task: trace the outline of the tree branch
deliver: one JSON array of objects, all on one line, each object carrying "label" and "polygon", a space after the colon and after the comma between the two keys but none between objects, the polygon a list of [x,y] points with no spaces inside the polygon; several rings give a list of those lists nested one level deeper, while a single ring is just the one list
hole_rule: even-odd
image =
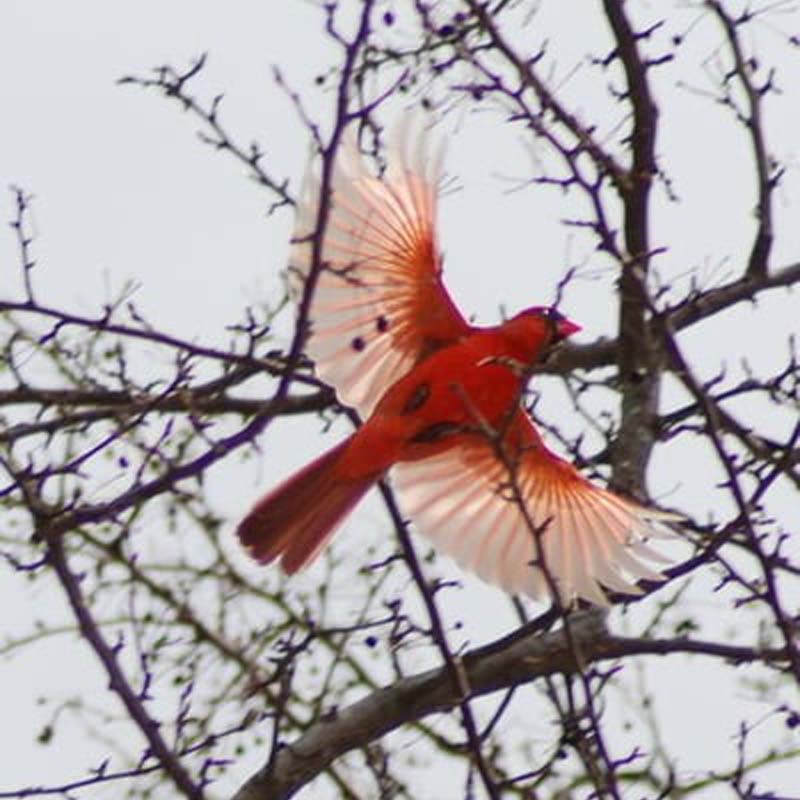
[{"label": "tree branch", "polygon": [[134,691],[118,662],[116,652],[104,639],[81,591],[80,578],[70,570],[61,538],[50,540],[48,549],[49,559],[65,593],[83,636],[95,652],[108,676],[110,689],[119,697],[130,717],[135,723],[147,741],[149,754],[157,760],[184,797],[194,800],[201,800],[206,796],[201,788],[191,777],[182,764],[178,756],[167,744],[161,734],[160,725],[145,709],[142,696]]},{"label": "tree branch", "polygon": [[[717,0],[708,0],[707,6],[711,8],[723,27],[735,65],[730,75],[725,76],[725,84],[735,74],[746,98],[748,111],[736,113],[751,138],[758,196],[756,207],[757,228],[747,265],[746,276],[753,278],[767,276],[770,254],[774,238],[772,206],[773,193],[783,171],[773,166],[766,145],[762,113],[762,99],[772,87],[772,72],[763,87],[756,87],[753,78],[757,62],[745,55],[740,40],[738,26],[753,18],[747,10],[738,20],[732,19]],[[725,102],[736,110],[732,97],[728,96],[726,91]]]},{"label": "tree branch", "polygon": [[651,256],[649,198],[654,177],[657,173],[655,150],[658,110],[651,94],[647,74],[649,67],[639,52],[639,36],[633,29],[621,0],[604,0],[603,5],[616,42],[615,58],[619,59],[626,77],[627,95],[633,117],[629,138],[632,153],[628,179],[620,189],[624,210],[623,225],[626,257],[620,265],[619,346],[616,351],[620,382],[622,386],[620,430],[612,455],[614,484],[635,495],[642,493],[645,472],[655,441],[654,421],[657,411],[660,377],[658,353],[647,322],[646,283]]},{"label": "tree branch", "polygon": [[[295,742],[283,746],[275,758],[270,771],[263,769],[252,776],[234,796],[233,800],[283,800],[291,797],[336,758],[351,750],[362,747],[405,724],[431,714],[446,712],[463,702],[461,694],[453,682],[448,667],[444,666],[397,681],[392,685],[374,692],[329,718],[314,724]],[[524,630],[465,654],[461,662],[473,698],[558,673],[573,673],[577,667],[570,644],[562,630],[540,636],[523,636]],[[742,663],[781,663],[787,660],[786,650],[770,650],[687,639],[649,640],[614,636],[606,633],[593,612],[576,615],[571,623],[571,634],[584,665],[629,656],[683,654],[697,654]]]}]

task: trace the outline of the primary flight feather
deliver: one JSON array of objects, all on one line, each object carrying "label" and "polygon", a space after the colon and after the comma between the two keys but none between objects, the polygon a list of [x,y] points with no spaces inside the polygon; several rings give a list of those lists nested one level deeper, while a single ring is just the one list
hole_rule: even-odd
[{"label": "primary flight feather", "polygon": [[[264,496],[239,525],[238,536],[251,555],[262,564],[277,560],[288,574],[312,562],[362,496],[389,472],[403,508],[418,530],[459,563],[509,592],[541,597],[555,584],[563,602],[579,598],[605,605],[607,590],[637,593],[636,580],[662,578],[653,565],[665,562],[645,541],[668,534],[666,523],[674,516],[650,509],[590,483],[574,467],[547,448],[520,400],[532,368],[552,346],[580,329],[553,308],[534,306],[495,327],[470,326],[452,301],[442,281],[442,263],[436,235],[436,208],[442,158],[428,152],[424,134],[414,138],[405,131],[396,136],[384,176],[372,175],[352,138],[347,140],[333,170],[330,211],[321,247],[321,265],[310,308],[310,333],[306,347],[320,377],[334,387],[340,400],[358,411],[365,423],[346,439]],[[316,227],[320,189],[318,180],[310,170],[299,203],[289,267],[291,293],[299,298],[312,267],[312,232]]]}]

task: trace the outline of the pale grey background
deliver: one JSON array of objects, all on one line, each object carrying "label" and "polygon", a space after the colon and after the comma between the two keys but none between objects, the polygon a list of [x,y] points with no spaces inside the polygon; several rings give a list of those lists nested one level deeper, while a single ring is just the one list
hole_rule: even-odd
[{"label": "pale grey background", "polygon": [[[19,184],[35,195],[37,282],[42,298],[89,315],[133,278],[135,302],[152,321],[177,334],[206,343],[225,344],[225,326],[240,319],[243,306],[275,295],[286,256],[292,215],[285,210],[267,219],[268,196],[243,177],[241,167],[197,142],[195,122],[157,94],[115,85],[116,78],[167,62],[180,66],[207,50],[210,65],[194,89],[208,96],[225,91],[224,120],[235,135],[257,138],[267,151],[269,170],[297,186],[307,154],[307,138],[290,105],[270,77],[276,63],[319,120],[328,120],[333,98],[313,85],[313,78],[336,54],[322,32],[321,14],[311,2],[162,3],[4,2],[0,6],[0,185],[0,280],[4,297],[15,276],[15,243],[6,222],[13,214],[9,183]],[[448,284],[463,310],[485,322],[496,320],[500,303],[511,310],[552,299],[555,284],[568,265],[586,262],[585,276],[570,287],[563,308],[585,326],[584,341],[612,329],[616,308],[611,299],[614,277],[584,239],[559,223],[571,210],[556,191],[538,188],[509,192],[514,180],[529,175],[532,153],[494,113],[453,118],[447,165],[463,189],[445,198],[441,211]],[[719,34],[705,22],[678,62],[659,73],[658,90],[671,106],[664,118],[659,150],[671,156],[667,167],[683,202],[672,206],[660,191],[653,241],[670,249],[658,266],[670,277],[698,268],[715,283],[738,271],[752,232],[752,182],[747,139],[720,107],[674,86],[695,62],[712,61]],[[0,789],[74,778],[106,757],[110,744],[87,737],[69,721],[54,746],[38,748],[33,741],[53,707],[35,707],[32,697],[73,698],[102,691],[105,683],[90,651],[65,634],[0,659]],[[742,716],[754,722],[769,708],[741,689],[720,681],[716,665],[696,659],[676,670],[677,661],[653,663],[648,674],[670,745],[685,751],[685,767],[698,769],[733,758],[734,747],[727,735]],[[784,361],[786,332],[796,328],[797,298],[773,293],[755,309],[741,308],[681,337],[703,375],[746,358],[766,369]],[[234,519],[259,491],[336,439],[311,420],[280,422],[265,434],[266,463],[246,476],[234,460],[214,467],[207,487],[218,509]],[[775,214],[783,238],[776,244],[775,265],[798,257],[797,87],[797,60],[783,65],[783,97],[768,104],[770,145],[790,166]],[[652,469],[653,495],[699,510],[716,508],[715,470],[684,443],[663,449]],[[40,581],[33,588],[5,568],[0,591],[1,635],[29,632],[35,619],[68,619],[60,592]],[[502,632],[513,620],[500,593],[468,577],[450,612],[467,621],[465,637],[475,642]],[[705,619],[708,636],[739,620],[709,592],[714,577],[706,576],[692,595],[690,608]],[[375,504],[341,534],[337,546],[360,553],[367,528],[379,535],[389,527]],[[572,26],[570,40],[558,42],[564,79],[590,50],[588,26]],[[607,104],[581,72],[565,82],[588,115]],[[561,21],[554,15],[574,13],[574,3],[546,3],[539,22],[542,30]],[[564,396],[554,384],[542,407],[556,414]],[[766,55],[777,42],[767,25],[755,30]],[[768,422],[775,435],[785,432],[790,420],[771,417]],[[443,574],[461,576],[450,563],[440,559],[436,568]],[[93,790],[88,797],[114,797],[112,787]],[[775,513],[789,513],[787,491],[784,506],[774,500]],[[297,578],[299,587],[315,578],[313,570]],[[760,732],[769,738],[776,723],[769,719]],[[107,708],[108,697],[96,694],[92,702]],[[623,623],[636,631],[636,610]],[[783,769],[785,788],[790,789],[792,770]],[[134,752],[139,742],[113,743]]]}]

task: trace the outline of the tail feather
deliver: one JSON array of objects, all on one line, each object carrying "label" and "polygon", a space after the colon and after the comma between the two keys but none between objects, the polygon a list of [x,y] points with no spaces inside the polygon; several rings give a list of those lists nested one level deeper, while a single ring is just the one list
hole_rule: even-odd
[{"label": "tail feather", "polygon": [[324,454],[288,479],[260,500],[240,524],[237,531],[240,541],[254,559],[263,564],[279,559],[284,572],[291,574],[312,562],[346,517],[373,484],[377,476],[355,479],[346,478],[337,474],[335,465],[349,443],[349,438]]}]

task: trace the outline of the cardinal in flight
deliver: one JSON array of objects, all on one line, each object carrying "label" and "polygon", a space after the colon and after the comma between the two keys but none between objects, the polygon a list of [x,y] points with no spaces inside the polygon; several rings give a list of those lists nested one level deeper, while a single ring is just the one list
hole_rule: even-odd
[{"label": "cardinal in flight", "polygon": [[[330,210],[321,246],[320,269],[312,296],[307,354],[314,360],[318,376],[334,387],[341,403],[355,408],[365,422],[356,432],[292,476],[257,502],[238,528],[239,539],[254,559],[264,564],[277,560],[289,575],[312,562],[368,490],[389,473],[402,509],[422,534],[466,568],[511,593],[545,598],[555,586],[562,603],[580,599],[607,605],[607,591],[639,594],[637,579],[662,580],[655,567],[666,562],[645,541],[670,535],[668,525],[673,516],[638,504],[589,482],[570,464],[547,448],[521,400],[533,368],[553,347],[581,328],[551,307],[534,306],[493,327],[469,325],[451,299],[442,281],[442,260],[436,234],[437,191],[441,176],[441,151],[430,153],[424,135],[401,130],[395,139],[383,177],[372,175],[352,136],[339,149],[331,183]],[[311,168],[299,201],[289,268],[291,293],[299,299],[312,268],[312,236],[317,220],[321,185]]]}]

